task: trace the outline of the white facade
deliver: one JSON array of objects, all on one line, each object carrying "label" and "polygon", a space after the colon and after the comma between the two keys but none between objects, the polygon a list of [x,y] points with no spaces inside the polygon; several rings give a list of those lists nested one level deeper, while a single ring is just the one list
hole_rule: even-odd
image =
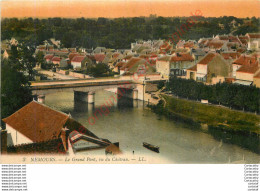
[{"label": "white facade", "polygon": [[168,61],[157,60],[156,65],[156,71],[160,73],[164,78],[168,78],[170,74],[170,62]]},{"label": "white facade", "polygon": [[73,67],[73,69],[79,68],[80,70],[81,66],[81,62],[71,62],[71,64]]},{"label": "white facade", "polygon": [[248,43],[248,49],[253,50],[259,50],[260,48],[260,39],[250,39]]},{"label": "white facade", "polygon": [[[13,145],[17,145],[24,144],[33,143],[33,141],[28,138],[13,128],[7,124],[6,123],[6,127],[7,133],[11,135],[13,143]],[[7,146],[11,146],[10,144],[11,144],[10,142],[9,145]]]}]

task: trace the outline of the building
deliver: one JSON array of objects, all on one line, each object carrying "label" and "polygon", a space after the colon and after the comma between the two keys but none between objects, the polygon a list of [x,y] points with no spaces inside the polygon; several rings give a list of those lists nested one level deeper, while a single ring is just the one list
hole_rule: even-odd
[{"label": "building", "polygon": [[228,78],[232,76],[232,65],[225,61],[225,60],[220,54],[216,53],[210,52],[199,61],[196,65],[197,66],[193,66],[187,70],[186,78],[188,79],[192,79],[197,81],[202,82],[209,84],[215,84],[219,82],[221,82],[221,83],[225,81],[225,78]]},{"label": "building", "polygon": [[85,56],[76,56],[71,60],[71,64],[73,67],[73,69],[80,69],[84,67],[86,65],[87,61],[87,57]]},{"label": "building", "polygon": [[260,33],[248,33],[244,36],[247,36],[249,40],[248,41],[248,49],[251,50],[258,50],[256,51],[260,50]]},{"label": "building", "polygon": [[186,69],[187,69],[195,65],[194,60],[194,58],[188,53],[176,53],[175,55],[171,56],[170,63],[170,76],[185,77],[186,75]]},{"label": "building", "polygon": [[52,61],[53,56],[54,58],[54,54],[48,54],[44,56],[44,58],[47,63],[51,63]]},{"label": "building", "polygon": [[[110,141],[106,139],[102,139],[98,137],[79,123],[73,119],[68,115],[62,112],[54,110],[47,106],[36,101],[32,101],[10,116],[2,120],[5,122],[7,137],[6,141],[7,147],[8,152],[8,146],[12,150],[16,150],[20,153],[31,153],[40,152],[44,151],[45,153],[52,152],[60,153],[61,152],[69,152],[69,149],[73,152],[95,149],[103,149],[109,146],[114,145]],[[83,140],[84,146],[83,144],[79,145],[74,144],[80,140]],[[71,144],[73,149],[68,148]],[[61,145],[62,149],[59,149]]]},{"label": "building", "polygon": [[106,57],[106,55],[102,53],[98,53],[100,54],[94,54],[95,59],[96,63],[103,63],[103,62]]},{"label": "building", "polygon": [[32,143],[37,142],[42,142],[51,140],[59,138],[61,131],[69,117],[67,114],[54,110],[46,106],[35,101],[33,101],[28,104],[7,118],[3,119],[6,125],[6,129],[8,133],[8,145],[15,145]]},{"label": "building", "polygon": [[249,65],[250,63],[252,64],[256,63],[257,59],[257,57],[255,56],[248,55],[242,54],[244,55],[240,55],[240,57],[239,57],[232,62],[233,77],[236,77],[236,71],[241,67],[244,65]]},{"label": "building", "polygon": [[155,72],[155,68],[152,67],[147,60],[140,58],[133,57],[120,68],[120,74],[126,73],[131,74],[143,75],[144,74],[150,74]]},{"label": "building", "polygon": [[159,57],[156,62],[156,71],[160,73],[161,74],[163,78],[169,78],[170,76],[170,64],[171,56],[167,55],[161,57]]},{"label": "building", "polygon": [[54,56],[51,61],[53,64],[60,66],[60,64],[61,58],[57,56]]},{"label": "building", "polygon": [[246,65],[242,65],[236,72],[236,81],[234,83],[245,85],[252,85],[254,81],[258,86],[258,76],[259,76],[258,72],[260,72],[260,68],[257,61],[254,63],[250,62]]}]

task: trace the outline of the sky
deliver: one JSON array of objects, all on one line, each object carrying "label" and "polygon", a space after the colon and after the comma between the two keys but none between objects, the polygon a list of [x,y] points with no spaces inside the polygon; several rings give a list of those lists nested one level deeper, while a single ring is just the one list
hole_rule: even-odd
[{"label": "sky", "polygon": [[94,0],[29,0],[1,0],[1,18],[10,17],[16,17],[20,18],[29,17],[36,17],[40,18],[57,17],[76,18],[81,17],[90,18],[105,17],[109,18],[126,17],[148,16],[151,14],[155,14],[158,16],[172,17],[170,16],[189,16],[197,10],[201,11],[203,16],[208,17],[233,16],[242,18],[255,16],[260,17],[260,0],[183,0]]}]

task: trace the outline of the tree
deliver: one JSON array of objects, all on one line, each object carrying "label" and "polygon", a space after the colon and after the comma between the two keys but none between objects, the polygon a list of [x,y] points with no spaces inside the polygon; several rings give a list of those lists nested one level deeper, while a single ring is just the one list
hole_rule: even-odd
[{"label": "tree", "polygon": [[10,60],[6,60],[1,66],[1,112],[2,118],[4,118],[10,115],[28,103],[32,100],[32,94],[30,88],[29,89],[30,84],[27,77],[23,74],[23,72],[17,70],[17,68],[13,67],[12,68],[12,64]]},{"label": "tree", "polygon": [[99,63],[95,65],[90,65],[87,69],[87,74],[93,75],[95,77],[99,77],[108,75],[111,72],[108,65],[103,63]]}]

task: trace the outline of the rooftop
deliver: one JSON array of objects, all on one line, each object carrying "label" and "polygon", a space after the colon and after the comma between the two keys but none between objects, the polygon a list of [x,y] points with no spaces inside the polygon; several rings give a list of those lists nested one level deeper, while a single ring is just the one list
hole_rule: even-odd
[{"label": "rooftop", "polygon": [[56,139],[59,137],[61,130],[63,126],[66,122],[68,120],[69,116],[64,113],[57,111],[35,101],[32,101],[10,116],[2,120],[5,121],[4,122],[34,142],[49,141],[47,140]]}]

